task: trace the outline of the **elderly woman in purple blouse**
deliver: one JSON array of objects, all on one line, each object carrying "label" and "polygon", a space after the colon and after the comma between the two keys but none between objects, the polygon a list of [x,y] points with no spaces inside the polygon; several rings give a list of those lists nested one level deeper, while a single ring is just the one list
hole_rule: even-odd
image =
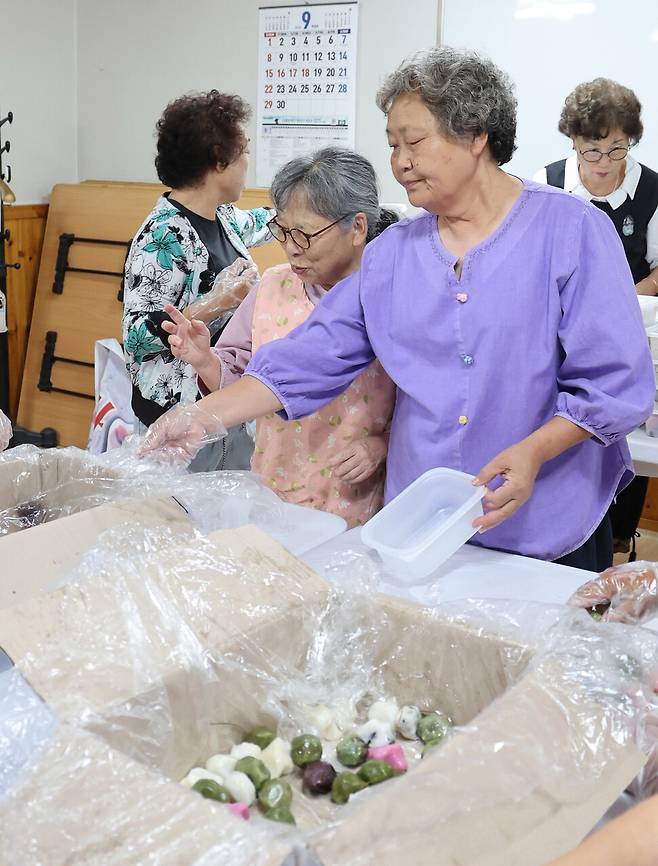
[{"label": "elderly woman in purple blouse", "polygon": [[337,396],[377,357],[398,388],[387,462],[386,500],[393,498],[426,470],[441,465],[474,474],[478,484],[487,485],[484,516],[476,520],[475,544],[597,570],[611,564],[611,531],[606,513],[614,496],[633,476],[625,435],[650,416],[655,390],[654,375],[632,279],[619,238],[609,217],[587,202],[557,189],[516,178],[501,169],[515,150],[516,103],[508,77],[489,61],[471,52],[442,47],[415,54],[387,78],[377,97],[386,118],[393,174],[422,215],[395,224],[367,246],[360,271],[337,284],[300,328],[258,350],[240,382],[165,415],[149,430],[144,450],[177,449],[192,455],[205,434],[277,410],[288,420],[307,416]]}]

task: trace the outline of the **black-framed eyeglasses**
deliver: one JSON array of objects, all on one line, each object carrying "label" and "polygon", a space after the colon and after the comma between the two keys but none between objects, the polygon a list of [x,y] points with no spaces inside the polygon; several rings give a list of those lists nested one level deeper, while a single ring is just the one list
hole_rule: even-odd
[{"label": "black-framed eyeglasses", "polygon": [[579,152],[585,161],[592,163],[599,162],[605,154],[611,161],[619,161],[625,158],[629,151],[629,147],[623,147],[617,146],[606,152],[603,152],[597,149],[579,150]]},{"label": "black-framed eyeglasses", "polygon": [[267,227],[270,233],[279,243],[284,243],[289,236],[294,244],[301,249],[309,249],[311,244],[311,239],[327,231],[351,214],[346,213],[330,224],[319,230],[311,234],[305,232],[297,228],[289,229],[285,228],[278,223],[275,217],[267,223]]}]

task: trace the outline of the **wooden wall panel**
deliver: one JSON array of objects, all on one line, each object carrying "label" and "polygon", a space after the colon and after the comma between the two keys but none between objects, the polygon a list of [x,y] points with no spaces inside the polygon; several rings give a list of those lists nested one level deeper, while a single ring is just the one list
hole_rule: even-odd
[{"label": "wooden wall panel", "polygon": [[[268,268],[281,263],[285,263],[287,259],[282,247],[278,242],[274,241],[251,251],[252,256],[262,274]],[[236,206],[245,210],[260,207],[271,207],[272,203],[269,190],[261,188],[249,188],[244,190],[240,199],[236,202]],[[97,180],[87,180],[82,184],[109,188],[126,186],[147,191],[152,194],[154,201],[166,188],[160,184],[138,183],[126,183]]]},{"label": "wooden wall panel", "polygon": [[[287,262],[287,258],[279,242],[274,241],[261,247],[255,248],[251,251],[252,256],[258,267],[261,274],[268,268],[278,264]],[[255,188],[256,189],[246,189],[236,205],[243,209],[249,209],[257,207],[272,207],[270,195],[267,190]]]},{"label": "wooden wall panel", "polygon": [[5,247],[7,263],[20,262],[21,270],[9,269],[7,273],[9,365],[10,385],[10,406],[12,417],[16,417],[36,289],[38,270],[48,209],[48,205],[14,205],[4,207],[5,227],[10,231],[10,238]]},{"label": "wooden wall panel", "polygon": [[[117,298],[122,278],[72,273],[65,274],[62,294],[53,294],[52,287],[60,235],[67,232],[82,237],[129,241],[156,197],[151,190],[89,188],[77,184],[55,186],[52,194],[39,272],[33,318],[19,405],[18,422],[32,431],[53,426],[58,432],[60,444],[85,447],[94,400],[38,389],[46,332],[57,331],[55,354],[60,357],[93,364],[95,340],[120,335],[121,305]],[[78,387],[71,389],[94,396],[93,368],[56,361],[50,379],[55,387],[71,388],[70,378],[74,378]],[[113,271],[121,272],[126,250],[122,246],[103,248],[94,245],[93,249]],[[72,250],[70,260],[76,255],[92,255]]]}]

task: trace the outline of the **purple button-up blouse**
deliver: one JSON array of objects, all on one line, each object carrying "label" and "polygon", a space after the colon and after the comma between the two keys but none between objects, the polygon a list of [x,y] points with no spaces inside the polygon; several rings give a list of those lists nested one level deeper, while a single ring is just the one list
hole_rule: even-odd
[{"label": "purple button-up blouse", "polygon": [[531,499],[500,526],[474,538],[476,544],[553,561],[581,545],[597,527],[615,495],[633,476],[625,436],[651,414],[656,387],[652,362],[630,271],[615,227],[603,212],[581,199],[557,189],[524,180],[524,190],[497,231],[466,254],[460,279],[455,273],[456,258],[441,244],[435,216],[426,214],[394,225],[367,246],[360,270],[333,287],[306,322],[287,337],[259,349],[246,371],[275,392],[288,419],[306,416],[336,397],[376,356],[398,388],[387,463],[386,500],[390,500],[426,470],[442,465],[474,474],[502,450],[524,438],[556,415],[570,419],[593,436],[542,466]]}]

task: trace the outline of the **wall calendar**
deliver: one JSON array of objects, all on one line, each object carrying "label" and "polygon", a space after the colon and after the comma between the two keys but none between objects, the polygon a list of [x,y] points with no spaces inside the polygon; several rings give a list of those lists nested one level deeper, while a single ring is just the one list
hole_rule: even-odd
[{"label": "wall calendar", "polygon": [[288,160],[325,146],[333,145],[355,148],[356,75],[358,2],[345,2],[317,5],[297,5],[259,8],[259,71],[256,158],[257,186],[268,187],[276,171]]}]

